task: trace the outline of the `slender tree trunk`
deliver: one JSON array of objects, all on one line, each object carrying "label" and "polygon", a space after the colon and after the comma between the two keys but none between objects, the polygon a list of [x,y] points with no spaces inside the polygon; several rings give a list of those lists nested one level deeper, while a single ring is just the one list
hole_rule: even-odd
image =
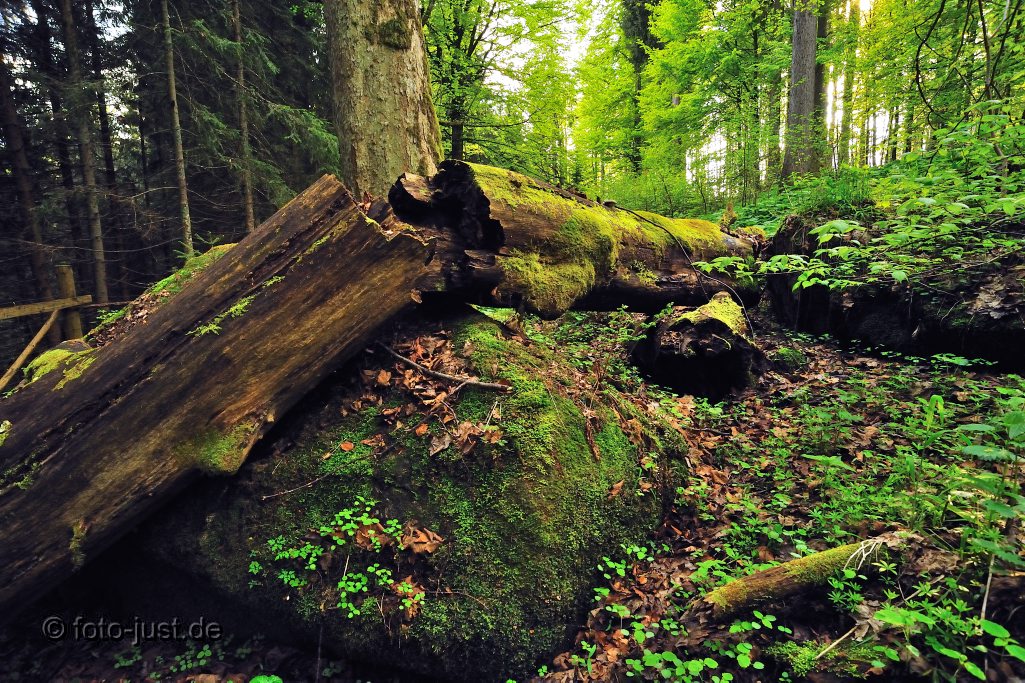
[{"label": "slender tree trunk", "polygon": [[89,114],[88,98],[83,91],[84,85],[79,48],[71,0],[60,0],[60,6],[68,68],[69,84],[71,91],[65,99],[73,119],[80,147],[83,181],[85,189],[90,238],[93,253],[96,302],[105,305],[109,300],[107,286],[106,261],[102,223],[99,208],[92,136]]},{"label": "slender tree trunk", "polygon": [[[63,192],[63,198],[71,244],[77,248],[87,249],[79,203],[76,196],[74,167],[69,146],[69,132],[63,103],[57,84],[63,79],[54,60],[49,19],[50,7],[41,0],[32,0],[32,7],[36,17],[36,27],[34,59],[40,72],[45,77],[47,94],[52,112],[53,134],[58,166]],[[76,252],[72,260],[78,281],[84,283],[89,282],[88,264]]]},{"label": "slender tree trunk", "polygon": [[243,48],[243,38],[241,20],[241,0],[232,0],[234,37],[238,47],[237,85],[242,163],[242,184],[246,233],[251,233],[255,228],[255,218],[252,173],[252,159],[245,88],[245,64]]},{"label": "slender tree trunk", "polygon": [[849,0],[848,7],[848,28],[846,37],[848,41],[844,59],[843,72],[844,82],[842,94],[842,111],[838,144],[838,164],[848,164],[852,162],[851,150],[854,97],[854,81],[856,76],[858,36],[860,31],[860,7],[859,0]]},{"label": "slender tree trunk", "polygon": [[[10,156],[23,224],[30,243],[29,250],[31,268],[36,284],[37,296],[43,300],[53,299],[53,290],[49,276],[44,246],[42,226],[36,211],[37,204],[35,194],[32,168],[27,155],[24,129],[14,102],[14,80],[4,55],[0,60],[0,113],[7,150]],[[60,331],[52,328],[50,341],[60,341]]]},{"label": "slender tree trunk", "polygon": [[172,132],[179,199],[180,214],[182,225],[182,243],[186,257],[192,256],[194,251],[184,155],[176,87],[173,46],[169,15],[168,0],[161,0],[161,15],[166,65],[172,127]]},{"label": "slender tree trunk", "polygon": [[417,3],[413,0],[382,0],[369,5],[361,0],[324,0],[334,101],[335,126],[339,141],[341,179],[353,192],[383,196],[398,176],[407,171],[423,175],[433,174],[441,155],[440,130],[432,101],[427,59]]},{"label": "slender tree trunk", "polygon": [[819,22],[815,14],[813,0],[797,0],[793,14],[792,57],[790,72],[790,85],[782,176],[784,181],[795,174],[816,173],[821,165],[820,148],[816,126],[816,113],[820,106],[819,84],[821,76],[816,64],[816,47]]},{"label": "slender tree trunk", "polygon": [[112,131],[106,97],[104,76],[100,51],[100,37],[94,14],[94,4],[90,0],[85,7],[93,76],[96,87],[96,99],[99,117],[100,148],[103,159],[109,212],[112,224],[112,235],[115,252],[117,257],[108,263],[114,267],[112,277],[118,288],[119,297],[124,301],[129,298],[126,274],[122,261],[125,248],[125,219],[118,186],[113,150]]}]

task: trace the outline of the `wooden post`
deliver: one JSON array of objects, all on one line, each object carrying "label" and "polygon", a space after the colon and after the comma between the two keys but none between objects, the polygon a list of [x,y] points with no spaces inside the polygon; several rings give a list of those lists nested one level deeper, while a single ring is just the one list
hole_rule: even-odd
[{"label": "wooden post", "polygon": [[[58,289],[61,298],[76,298],[76,288],[73,270],[70,264],[63,263],[56,265]],[[83,337],[83,331],[81,315],[77,308],[70,308],[64,312],[62,323],[64,339],[77,339]]]},{"label": "wooden post", "polygon": [[2,392],[16,375],[18,371],[49,331],[54,324],[59,314],[59,310],[53,310],[45,323],[10,367],[0,379],[0,392]]}]

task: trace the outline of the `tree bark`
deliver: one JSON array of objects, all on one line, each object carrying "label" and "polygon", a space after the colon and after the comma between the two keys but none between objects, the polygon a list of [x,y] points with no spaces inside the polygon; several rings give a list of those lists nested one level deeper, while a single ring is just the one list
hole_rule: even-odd
[{"label": "tree bark", "polygon": [[794,174],[816,173],[821,168],[821,146],[819,140],[820,131],[816,130],[816,111],[821,108],[821,74],[816,61],[816,48],[820,22],[814,10],[814,0],[797,0],[793,14],[792,55],[790,74],[790,88],[787,115],[785,149],[782,172],[783,180],[789,179]]},{"label": "tree bark", "polygon": [[764,355],[753,342],[744,309],[725,292],[719,292],[706,304],[695,309],[676,307],[634,348],[633,357],[641,369],[660,384],[684,393],[702,396],[714,401],[722,400],[732,392],[746,387],[764,364]]},{"label": "tree bark", "polygon": [[860,28],[860,0],[849,0],[848,7],[848,29],[846,38],[848,42],[845,52],[843,67],[842,111],[838,144],[838,165],[849,164],[853,161],[851,151],[854,93],[854,80],[856,75],[857,61],[857,45]]},{"label": "tree bark", "polygon": [[401,172],[432,175],[441,156],[440,130],[432,102],[428,67],[418,9],[414,0],[384,0],[368,5],[360,0],[326,0],[324,4],[334,101],[335,126],[339,141],[341,179],[358,197],[365,193],[382,197]]},{"label": "tree bark", "polygon": [[243,46],[243,36],[241,22],[241,0],[232,0],[232,13],[234,36],[238,51],[238,59],[236,85],[239,115],[240,140],[242,163],[242,181],[245,228],[247,233],[251,233],[255,228],[255,218],[252,173],[252,158],[245,87],[245,68]]},{"label": "tree bark", "polygon": [[4,617],[110,544],[171,494],[200,473],[233,473],[276,419],[341,362],[363,348],[378,327],[413,302],[409,294],[425,271],[429,246],[413,236],[387,230],[367,219],[338,181],[326,176],[300,195],[116,343],[66,356],[54,369],[0,403],[0,422],[8,426],[0,440],[0,612]]},{"label": "tree bark", "polygon": [[625,303],[639,310],[658,311],[668,303],[703,304],[717,291],[730,291],[749,303],[757,300],[757,291],[720,275],[709,277],[698,272],[691,263],[731,255],[746,257],[753,254],[753,242],[724,233],[713,222],[691,219],[674,219],[598,203],[511,171],[450,160],[442,163],[439,173],[430,180],[405,174],[392,189],[389,198],[399,218],[437,236],[436,278],[445,283],[443,289],[471,301],[524,308],[554,318],[572,307],[614,309]]},{"label": "tree bark", "polygon": [[76,129],[79,143],[84,187],[85,191],[91,244],[93,254],[96,301],[101,305],[109,302],[108,294],[103,229],[99,209],[93,145],[88,100],[83,90],[85,85],[83,80],[80,54],[71,0],[60,0],[60,7],[68,69],[69,85],[72,91],[65,99]]},{"label": "tree bark", "polygon": [[[49,23],[50,9],[47,3],[37,0],[33,0],[32,7],[36,17],[34,60],[46,83],[47,94],[53,117],[53,135],[56,152],[71,243],[77,249],[88,250],[81,218],[80,205],[76,198],[74,169],[71,157],[69,141],[70,136],[63,102],[57,85],[62,77],[55,62],[51,40],[52,36]],[[83,283],[89,282],[89,272],[83,259],[76,256],[72,260],[79,281]]]},{"label": "tree bark", "polygon": [[164,45],[171,119],[180,214],[182,225],[182,243],[186,257],[192,256],[194,252],[191,217],[190,213],[182,136],[177,96],[172,36],[169,17],[168,0],[161,0],[161,16]]}]

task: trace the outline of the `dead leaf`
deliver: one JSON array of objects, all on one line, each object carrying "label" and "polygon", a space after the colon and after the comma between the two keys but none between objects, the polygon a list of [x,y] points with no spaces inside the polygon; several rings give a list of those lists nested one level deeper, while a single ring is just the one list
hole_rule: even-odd
[{"label": "dead leaf", "polygon": [[403,530],[402,541],[402,546],[417,554],[429,554],[434,552],[444,541],[443,537],[436,533],[425,528],[417,528],[412,523],[408,523]]},{"label": "dead leaf", "polygon": [[428,424],[425,422],[423,422],[417,426],[414,432],[418,437],[424,436],[428,431]]},{"label": "dead leaf", "polygon": [[608,499],[612,499],[616,497],[621,494],[625,481],[626,480],[622,480],[612,485],[608,493]]},{"label": "dead leaf", "polygon": [[345,452],[349,452],[353,450],[355,446],[352,442],[348,441],[340,443],[340,448]]},{"label": "dead leaf", "polygon": [[429,455],[433,456],[443,451],[451,445],[452,439],[448,432],[443,432],[440,434],[434,436],[431,440],[429,451]]},{"label": "dead leaf", "polygon": [[379,385],[384,386],[388,386],[390,383],[393,374],[389,371],[382,369],[377,375],[376,381]]}]

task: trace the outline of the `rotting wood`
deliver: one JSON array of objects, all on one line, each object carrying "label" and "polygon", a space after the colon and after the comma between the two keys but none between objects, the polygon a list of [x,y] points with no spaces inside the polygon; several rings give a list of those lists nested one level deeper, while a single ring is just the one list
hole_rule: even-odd
[{"label": "rotting wood", "polygon": [[231,473],[239,467],[253,445],[277,418],[342,361],[364,348],[379,327],[413,302],[409,292],[420,285],[431,246],[413,235],[388,230],[366,217],[338,181],[326,175],[191,282],[117,343],[68,356],[58,367],[0,403],[0,422],[10,423],[0,449],[0,613],[5,617],[114,541],[170,495],[202,472]]}]

